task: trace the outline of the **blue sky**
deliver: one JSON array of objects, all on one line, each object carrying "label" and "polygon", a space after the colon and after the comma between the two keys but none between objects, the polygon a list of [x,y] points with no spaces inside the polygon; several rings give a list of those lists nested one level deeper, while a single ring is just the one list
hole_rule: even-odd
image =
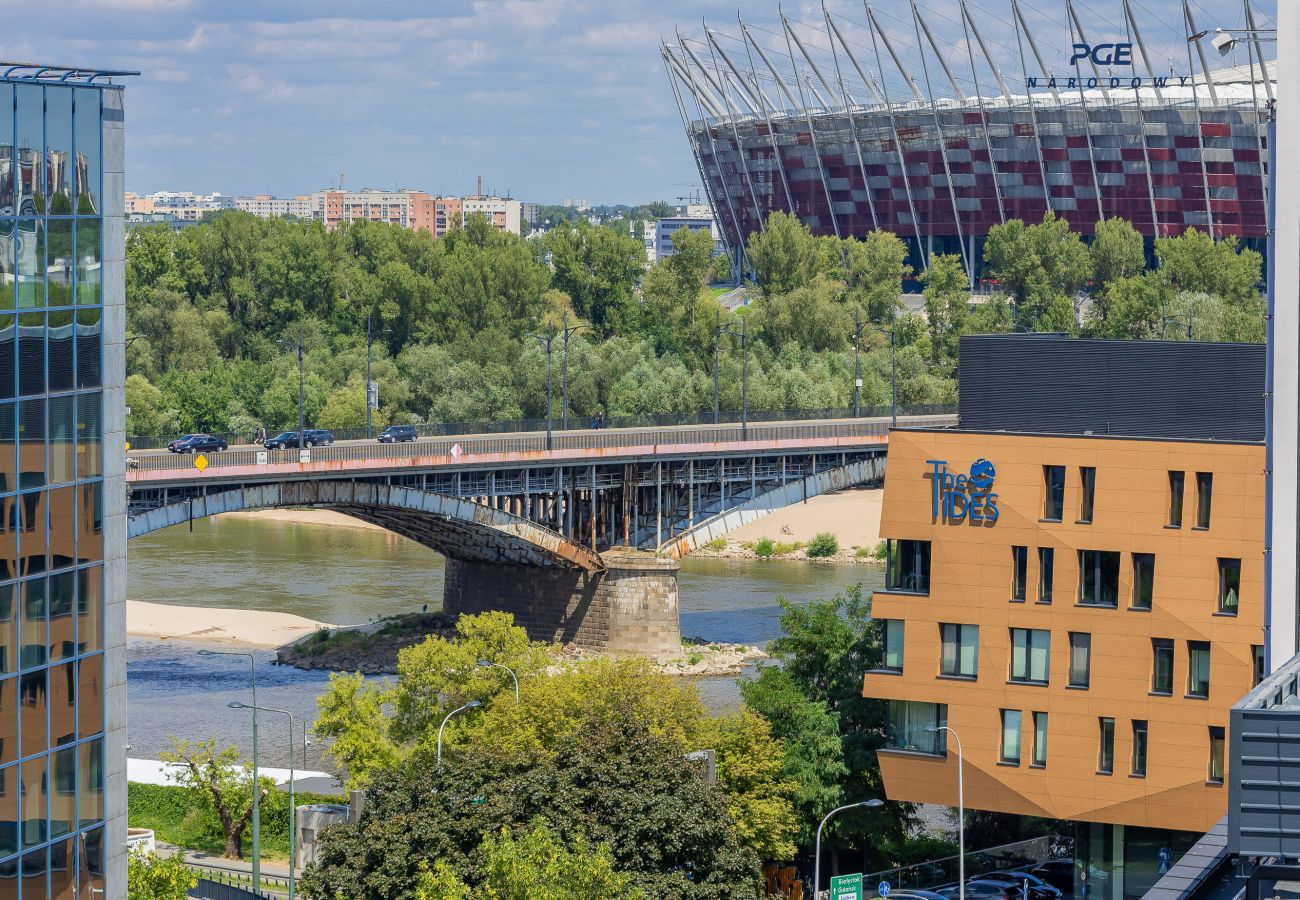
[{"label": "blue sky", "polygon": [[[774,28],[777,0],[425,0],[421,2],[310,0],[58,0],[24,7],[24,28],[6,38],[7,59],[141,69],[127,89],[128,189],[144,192],[164,189],[288,195],[316,190],[344,176],[347,187],[411,187],[451,194],[471,192],[480,173],[486,188],[543,203],[579,196],[597,204],[670,199],[698,180],[658,51],[659,40],[678,26],[699,33],[701,19],[734,24],[738,3],[747,17]],[[1140,0],[1141,18],[1178,22],[1180,7],[1176,0]],[[1238,0],[1199,0],[1198,15],[1208,20],[1209,10],[1236,23],[1241,14]],[[923,0],[942,38],[957,0]],[[874,0],[873,6],[907,34],[905,0]],[[785,13],[808,23],[820,20],[817,4],[788,0]],[[855,21],[864,19],[861,2],[827,0],[831,10]],[[1060,16],[1063,0],[1028,0],[1047,16]],[[1092,0],[1098,22],[1112,21],[1110,0]],[[1146,36],[1180,52],[1172,37]],[[1044,20],[1051,46],[1064,42]]]}]

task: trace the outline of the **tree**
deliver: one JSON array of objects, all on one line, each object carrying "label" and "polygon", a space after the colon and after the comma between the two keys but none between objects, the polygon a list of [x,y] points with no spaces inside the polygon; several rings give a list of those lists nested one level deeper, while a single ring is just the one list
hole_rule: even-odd
[{"label": "tree", "polygon": [[[251,763],[244,761],[240,749],[232,744],[218,751],[216,738],[193,743],[172,737],[172,750],[160,754],[161,760],[178,766],[172,778],[192,792],[195,804],[209,807],[220,823],[226,841],[223,856],[230,859],[242,859],[242,838],[252,816],[253,777]],[[275,784],[264,778],[260,789],[264,795]]]},{"label": "tree", "polygon": [[1097,222],[1094,231],[1094,237],[1089,249],[1092,262],[1092,288],[1094,293],[1103,292],[1108,285],[1120,279],[1139,275],[1147,268],[1143,236],[1127,221],[1119,217]]},{"label": "tree", "polygon": [[920,277],[924,285],[925,311],[930,333],[931,349],[931,363],[950,371],[957,362],[959,337],[968,332],[971,319],[969,286],[960,256],[949,254],[931,255],[930,266]]},{"label": "tree", "polygon": [[1078,327],[1074,317],[1073,295],[1083,287],[1092,272],[1092,263],[1088,249],[1077,234],[1070,230],[1068,222],[1048,211],[1040,224],[1026,226],[1022,220],[1014,219],[990,229],[984,251],[990,274],[1000,280],[1015,304],[1016,322],[1034,330],[1057,330],[1073,333]]},{"label": "tree", "polygon": [[869,233],[864,240],[849,238],[842,241],[848,289],[847,299],[848,303],[862,306],[869,320],[877,322],[889,322],[900,307],[901,281],[913,272],[907,261],[907,246],[892,232],[876,230]]},{"label": "tree", "polygon": [[634,289],[645,267],[645,248],[628,235],[578,222],[575,226],[567,223],[558,226],[542,240],[551,255],[555,287],[569,294],[578,313],[603,335],[631,327],[635,317]]},{"label": "tree", "polygon": [[[613,857],[608,845],[602,844],[593,848],[579,837],[570,849],[540,819],[516,839],[507,828],[487,837],[479,849],[481,878],[478,887],[478,896],[494,900],[623,900],[644,900],[646,894],[631,886],[631,877],[615,870]],[[458,900],[470,897],[470,888],[445,861],[438,861],[431,872],[422,877],[416,892],[416,900]]]},{"label": "tree", "polygon": [[786,293],[764,295],[755,307],[753,329],[771,347],[779,349],[791,343],[813,351],[841,350],[849,346],[853,327],[851,309],[841,301],[842,285],[818,275],[809,282]]},{"label": "tree", "polygon": [[792,214],[778,211],[768,216],[764,229],[750,234],[747,253],[758,283],[765,295],[784,294],[811,281],[818,268],[815,239],[805,224]]},{"label": "tree", "polygon": [[1156,253],[1160,260],[1160,271],[1166,282],[1179,290],[1214,295],[1233,305],[1247,305],[1258,297],[1262,257],[1258,252],[1248,249],[1238,250],[1234,243],[1226,240],[1216,242],[1203,232],[1191,227],[1181,236],[1156,239]]},{"label": "tree", "polygon": [[183,856],[179,853],[166,857],[160,857],[155,854],[134,851],[127,854],[127,900],[186,900],[189,891],[198,884],[198,875],[185,865]]}]

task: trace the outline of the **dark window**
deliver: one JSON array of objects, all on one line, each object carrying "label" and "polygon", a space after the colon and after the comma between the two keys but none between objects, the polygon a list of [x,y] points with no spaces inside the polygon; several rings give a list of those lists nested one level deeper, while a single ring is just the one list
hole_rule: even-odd
[{"label": "dark window", "polygon": [[892,619],[883,621],[883,669],[898,672],[903,671],[903,659],[904,621]]},{"label": "dark window", "polygon": [[1208,780],[1212,783],[1222,783],[1224,779],[1225,728],[1219,726],[1209,726],[1209,753]]},{"label": "dark window", "polygon": [[940,625],[942,649],[941,656],[941,674],[947,676],[976,678],[978,669],[978,626],[972,625],[944,623]]},{"label": "dark window", "polygon": [[1087,605],[1116,606],[1118,597],[1120,557],[1120,553],[1112,551],[1078,550],[1080,569],[1080,580],[1079,603]]},{"label": "dark window", "polygon": [[1173,693],[1174,642],[1168,639],[1152,638],[1153,659],[1152,682],[1152,693],[1168,695]]},{"label": "dark window", "polygon": [[930,551],[930,542],[914,540],[890,540],[887,545],[889,561],[886,590],[910,592],[928,594],[931,556]]},{"label": "dark window", "polygon": [[1040,767],[1046,765],[1047,750],[1048,712],[1033,712],[1034,739],[1032,751],[1032,765]]},{"label": "dark window", "polygon": [[1240,585],[1241,563],[1239,559],[1218,558],[1219,587],[1217,612],[1226,615],[1237,616]]},{"label": "dark window", "polygon": [[1152,606],[1155,559],[1153,554],[1145,553],[1133,553],[1132,557],[1133,573],[1133,586],[1132,609],[1150,610]]},{"label": "dark window", "polygon": [[1091,635],[1087,633],[1069,633],[1070,648],[1068,682],[1070,687],[1088,687],[1090,682],[1090,661]]},{"label": "dark window", "polygon": [[1084,523],[1091,523],[1093,519],[1096,471],[1095,467],[1080,467],[1081,494],[1079,522]]},{"label": "dark window", "polygon": [[1198,495],[1197,500],[1197,515],[1196,528],[1208,529],[1210,525],[1212,494],[1213,473],[1197,472],[1196,477]]},{"label": "dark window", "polygon": [[1002,723],[1002,734],[1000,756],[1000,762],[1018,765],[1020,761],[1021,727],[1021,711],[1005,709],[1001,711]]},{"label": "dark window", "polygon": [[1098,772],[1108,774],[1113,773],[1114,757],[1114,718],[1103,717],[1099,719],[1099,739]]},{"label": "dark window", "polygon": [[940,730],[946,725],[947,711],[946,704],[890,700],[888,704],[889,720],[886,737],[886,748],[941,755],[946,753],[946,731]]},{"label": "dark window", "polygon": [[1038,575],[1038,602],[1048,604],[1052,602],[1054,552],[1053,548],[1039,548],[1038,553],[1039,570]]},{"label": "dark window", "polygon": [[1147,768],[1148,724],[1146,720],[1132,720],[1132,734],[1133,738],[1132,747],[1131,774],[1135,776],[1145,776]]},{"label": "dark window", "polygon": [[1011,681],[1046,683],[1049,679],[1050,631],[1046,630],[1012,628],[1011,632],[1012,650],[1010,676]]},{"label": "dark window", "polygon": [[1189,664],[1188,685],[1187,693],[1191,696],[1207,697],[1210,685],[1210,646],[1209,642],[1188,641]]},{"label": "dark window", "polygon": [[1252,687],[1256,686],[1261,683],[1265,676],[1265,662],[1264,649],[1262,645],[1252,645],[1252,662],[1253,668]]},{"label": "dark window", "polygon": [[1043,466],[1045,494],[1043,518],[1047,520],[1060,521],[1063,513],[1065,481],[1065,466]]},{"label": "dark window", "polygon": [[1023,546],[1013,546],[1011,550],[1012,554],[1011,600],[1023,602],[1026,598],[1027,564],[1027,548]]},{"label": "dark window", "polygon": [[1181,527],[1184,501],[1184,491],[1185,473],[1181,471],[1168,471],[1170,503],[1168,524],[1172,527]]}]

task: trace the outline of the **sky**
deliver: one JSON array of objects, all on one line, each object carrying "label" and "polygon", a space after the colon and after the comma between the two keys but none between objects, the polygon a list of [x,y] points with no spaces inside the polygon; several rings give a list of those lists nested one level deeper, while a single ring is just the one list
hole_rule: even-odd
[{"label": "sky", "polygon": [[[289,196],[331,186],[421,189],[451,195],[471,193],[480,174],[485,190],[545,204],[578,197],[593,203],[636,203],[688,194],[699,180],[659,52],[660,38],[673,39],[676,27],[699,36],[701,17],[734,28],[738,3],[746,18],[776,29],[777,0],[260,0],[49,0],[24,7],[24,28],[6,35],[4,59],[141,70],[141,77],[126,80],[128,191],[167,190]],[[952,36],[957,0],[924,0],[941,42]],[[1179,22],[1179,0],[1139,0],[1144,20]],[[906,38],[907,0],[873,0],[873,7]],[[1241,19],[1238,0],[1199,0],[1199,17]],[[805,0],[786,0],[785,14],[805,22],[820,21],[820,7]],[[863,21],[861,2],[826,0],[832,13]],[[1048,16],[1060,16],[1064,0],[1027,0]],[[1098,22],[1114,21],[1112,0],[1092,0]]]}]

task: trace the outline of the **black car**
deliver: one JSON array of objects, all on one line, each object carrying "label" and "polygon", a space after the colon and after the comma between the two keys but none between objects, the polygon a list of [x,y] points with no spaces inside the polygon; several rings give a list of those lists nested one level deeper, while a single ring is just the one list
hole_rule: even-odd
[{"label": "black car", "polygon": [[[264,443],[264,446],[269,449],[285,449],[299,447],[299,434],[295,431],[290,432],[283,432],[273,437],[268,438]],[[304,442],[303,446],[307,446]]]},{"label": "black car", "polygon": [[217,452],[227,450],[228,442],[224,439],[207,434],[189,434],[168,443],[168,450],[175,453],[186,453],[193,454],[203,452]]},{"label": "black car", "polygon": [[1074,888],[1074,864],[1072,859],[1066,858],[1059,858],[1046,860],[1027,869],[1028,872],[1047,884],[1067,893],[1072,892]]},{"label": "black car", "polygon": [[1015,886],[1026,892],[1028,900],[1059,900],[1062,895],[1062,890],[1048,883],[1031,872],[1020,870],[1012,871],[1003,870],[986,873],[979,877],[983,880],[994,881]]},{"label": "black car", "polygon": [[417,437],[417,431],[415,425],[390,425],[381,432],[377,438],[380,443],[390,443],[415,441]]},{"label": "black car", "polygon": [[890,900],[949,900],[946,896],[937,892],[926,890],[909,889],[904,891],[892,891],[889,895]]},{"label": "black car", "polygon": [[305,432],[306,442],[306,446],[321,446],[334,443],[335,439],[333,432],[327,429],[307,429]]},{"label": "black car", "polygon": [[[1023,895],[1021,890],[1014,885],[996,881],[985,880],[981,878],[968,881],[965,886],[964,896],[973,900],[1020,900]],[[937,891],[951,900],[961,897],[963,893],[958,886],[950,886]]]}]

